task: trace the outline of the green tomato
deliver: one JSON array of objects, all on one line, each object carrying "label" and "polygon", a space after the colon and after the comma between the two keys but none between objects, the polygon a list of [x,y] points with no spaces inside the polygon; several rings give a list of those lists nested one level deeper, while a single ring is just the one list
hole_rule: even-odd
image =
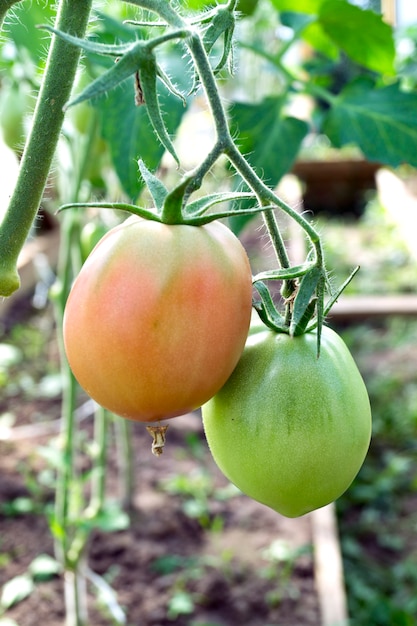
[{"label": "green tomato", "polygon": [[87,258],[94,248],[102,238],[108,231],[108,229],[104,224],[100,222],[92,221],[85,224],[81,231],[80,237],[80,241],[82,257],[83,264]]},{"label": "green tomato", "polygon": [[2,94],[0,104],[0,124],[3,134],[4,141],[9,147],[18,152],[22,150],[24,144],[25,134],[25,116],[33,109],[28,89],[23,82],[21,85],[13,84],[5,88]]},{"label": "green tomato", "polygon": [[320,357],[317,359],[317,336],[315,331],[294,338],[258,326],[250,335],[239,363],[225,385],[202,409],[205,432],[214,459],[225,476],[247,495],[288,517],[297,517],[334,501],[349,487],[363,463],[369,446],[371,434],[371,411],[365,384],[349,351],[340,336],[327,327],[323,328]]}]

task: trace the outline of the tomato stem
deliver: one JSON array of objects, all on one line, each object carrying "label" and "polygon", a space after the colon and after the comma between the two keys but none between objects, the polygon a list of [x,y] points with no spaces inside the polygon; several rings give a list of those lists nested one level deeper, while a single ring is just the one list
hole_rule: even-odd
[{"label": "tomato stem", "polygon": [[[55,151],[64,117],[63,108],[71,93],[81,50],[53,35],[48,55],[47,63],[35,110],[33,121],[21,161],[17,183],[0,228],[0,296],[10,296],[19,286],[17,267],[18,257],[36,217]],[[86,30],[93,0],[60,0],[56,21],[56,27],[83,37]],[[10,1],[4,4],[10,6]]]},{"label": "tomato stem", "polygon": [[135,472],[133,455],[132,436],[132,422],[128,420],[114,416],[117,440],[117,448],[119,464],[120,498],[122,508],[129,514],[133,509],[133,497],[135,481]]},{"label": "tomato stem", "polygon": [[[212,42],[208,41],[208,51],[197,29],[192,30],[190,26],[194,22],[183,19],[171,5],[163,0],[123,0],[155,12],[171,27],[179,29],[189,28],[190,36],[185,39],[196,69],[198,79],[204,89],[216,130],[216,141],[210,152],[200,165],[188,176],[188,185],[184,186],[184,178],[178,187],[178,192],[181,192],[181,202],[167,204],[162,216],[163,221],[178,220],[179,214],[189,195],[200,187],[205,176],[220,156],[225,154],[238,173],[256,196],[260,207],[267,207],[263,213],[263,219],[269,234],[281,268],[289,269],[291,265],[284,242],[273,211],[268,208],[272,205],[283,211],[302,228],[310,240],[315,255],[314,264],[320,271],[323,281],[326,276],[322,246],[319,234],[305,218],[281,199],[265,184],[238,149],[231,135],[225,110],[219,92],[215,76],[208,55]],[[291,302],[298,286],[294,279],[283,279],[282,292],[286,303],[285,322],[290,329],[292,315]],[[316,306],[318,323],[318,352],[320,344],[320,331],[323,319],[324,303],[324,283],[320,282],[317,286],[317,302]],[[228,10],[232,16],[236,5],[235,0],[231,0],[225,5],[219,5],[209,14],[214,17]],[[280,65],[282,59],[270,57],[270,61]],[[231,26],[225,22],[225,30],[233,29],[233,17]],[[226,33],[224,33],[226,47]]]}]

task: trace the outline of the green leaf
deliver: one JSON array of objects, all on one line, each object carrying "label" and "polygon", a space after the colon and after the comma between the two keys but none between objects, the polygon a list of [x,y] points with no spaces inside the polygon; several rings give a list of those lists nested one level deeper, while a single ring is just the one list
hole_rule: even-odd
[{"label": "green leaf", "polygon": [[[290,170],[299,151],[301,144],[309,129],[308,124],[302,120],[284,115],[282,109],[284,103],[281,98],[269,97],[257,104],[241,103],[234,103],[230,109],[231,121],[231,131],[241,149],[251,164],[262,176],[264,181],[272,187],[276,185],[283,175]],[[232,220],[231,226],[236,233],[250,218],[241,219],[237,217]],[[241,203],[241,208],[246,208],[245,203]]]},{"label": "green leaf", "polygon": [[295,3],[294,0],[272,0],[272,3],[275,8],[280,11],[297,12],[311,14],[316,14],[320,11],[321,6],[325,0],[298,0]]},{"label": "green leaf", "polygon": [[44,61],[45,53],[48,43],[44,34],[37,26],[41,23],[47,21],[54,21],[56,14],[56,3],[35,3],[30,0],[25,0],[14,5],[7,17],[7,33],[8,37],[15,42],[17,48],[21,50],[25,48],[37,65],[42,61]]},{"label": "green leaf", "polygon": [[181,4],[185,6],[187,9],[196,10],[203,10],[210,6],[215,5],[217,0],[181,0]]},{"label": "green leaf", "polygon": [[136,105],[145,105],[152,126],[160,142],[172,156],[179,163],[161,112],[157,87],[157,78],[159,74],[161,79],[171,91],[175,89],[169,78],[163,70],[159,70],[154,52],[146,42],[140,40],[130,44],[112,45],[77,38],[45,25],[45,29],[53,32],[66,41],[87,51],[105,55],[112,55],[116,57],[117,62],[90,84],[85,89],[65,106],[69,107],[89,99],[98,97],[109,92],[124,82],[128,78],[134,75],[137,89],[134,101]]},{"label": "green leaf", "polygon": [[335,45],[328,35],[324,31],[321,24],[315,20],[307,26],[301,33],[302,38],[312,47],[316,50],[332,60],[337,60],[340,53],[339,47]]},{"label": "green leaf", "polygon": [[307,123],[299,119],[286,116],[282,111],[283,99],[275,97],[269,97],[258,104],[236,103],[231,107],[231,130],[243,152],[254,167],[263,173],[263,178],[268,184],[275,185],[284,174],[289,171],[298,153],[301,143],[309,129]]},{"label": "green leaf", "polygon": [[32,579],[29,575],[26,574],[15,577],[9,580],[3,587],[0,599],[0,606],[6,610],[23,600],[31,594],[34,588],[34,584]]},{"label": "green leaf", "polygon": [[332,106],[324,121],[323,130],[328,136],[334,145],[338,147],[349,144],[357,144],[367,159],[383,163],[395,167],[405,162],[417,167],[417,152],[415,148],[417,144],[417,94],[400,90],[398,83],[381,88],[376,88],[370,82],[362,79],[348,85],[333,102]]},{"label": "green leaf", "polygon": [[385,75],[395,75],[394,63],[395,59],[395,47],[392,27],[382,20],[382,16],[370,10],[364,10],[343,0],[327,0],[321,7],[319,15],[319,21],[324,31],[337,46],[341,49],[354,61],[367,68]]},{"label": "green leaf", "polygon": [[[101,132],[103,137],[108,143],[111,156],[115,169],[124,190],[131,200],[135,200],[143,187],[143,181],[139,181],[137,162],[139,158],[145,162],[150,170],[156,170],[164,153],[164,148],[156,137],[145,107],[135,107],[134,102],[134,89],[133,80],[123,83],[122,88],[111,91],[106,97],[99,100],[95,105],[101,110]],[[164,114],[164,121],[170,132],[174,133],[178,126],[186,109],[178,99],[164,89],[159,97]]]}]

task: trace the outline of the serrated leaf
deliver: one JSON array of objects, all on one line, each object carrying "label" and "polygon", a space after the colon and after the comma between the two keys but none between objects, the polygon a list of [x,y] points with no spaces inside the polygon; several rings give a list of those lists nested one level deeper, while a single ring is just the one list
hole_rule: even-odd
[{"label": "serrated leaf", "polygon": [[395,47],[392,27],[382,20],[382,16],[371,10],[366,10],[342,0],[327,0],[321,6],[319,14],[319,21],[324,31],[334,43],[348,55],[352,60],[369,69],[388,75],[394,75]]},{"label": "serrated leaf", "polygon": [[337,148],[347,144],[357,144],[367,159],[383,163],[395,167],[404,162],[417,167],[417,152],[414,148],[417,144],[417,93],[401,91],[397,83],[383,88],[376,88],[368,81],[360,80],[348,85],[334,101],[331,108],[324,121],[323,130]]},{"label": "serrated leaf", "polygon": [[[290,170],[299,151],[301,143],[309,130],[308,123],[296,118],[287,116],[282,113],[283,99],[275,97],[268,97],[258,104],[236,103],[232,105],[229,112],[231,117],[231,131],[241,149],[253,167],[261,174],[263,179],[268,185],[275,186],[284,174]],[[239,221],[239,216],[230,221],[232,229],[237,233],[246,222],[248,218]],[[243,202],[241,208],[248,208]]]},{"label": "serrated leaf", "polygon": [[22,2],[14,4],[12,11],[8,12],[7,25],[7,37],[14,41],[18,50],[22,53],[22,49],[27,49],[37,66],[44,60],[45,50],[48,44],[46,40],[45,33],[38,28],[39,24],[47,20],[51,22],[55,20],[56,12],[56,7],[55,3],[30,3],[30,11],[27,3]]},{"label": "serrated leaf", "polygon": [[25,574],[14,577],[7,582],[3,587],[0,599],[0,605],[5,611],[23,600],[31,594],[34,588],[34,584],[32,579],[29,575]]},{"label": "serrated leaf", "polygon": [[233,136],[236,136],[240,147],[247,156],[252,165],[263,172],[263,179],[269,184],[274,185],[291,167],[298,153],[300,145],[309,130],[308,124],[299,119],[282,114],[283,99],[275,97],[269,97],[257,104],[235,103],[231,108],[231,129]]},{"label": "serrated leaf", "polygon": [[144,42],[140,40],[132,44],[110,45],[77,38],[48,26],[43,26],[47,30],[53,32],[64,40],[89,52],[107,55],[114,55],[119,61],[102,74],[66,105],[67,108],[82,102],[109,93],[131,76],[136,75],[136,84],[141,93],[139,103],[136,94],[133,103],[146,105],[146,109],[153,129],[162,145],[173,157],[179,163],[176,153],[163,118],[161,112],[157,88],[157,78],[158,74],[172,92],[174,87],[165,72],[158,68],[154,51]]},{"label": "serrated leaf", "polygon": [[[113,164],[123,188],[127,195],[133,200],[137,198],[143,186],[143,182],[138,179],[137,162],[139,158],[146,162],[148,168],[152,170],[156,169],[164,153],[164,148],[156,137],[145,107],[134,107],[134,90],[133,81],[126,81],[121,88],[110,92],[107,97],[99,100],[96,105],[101,110],[101,132],[103,137],[108,143]],[[186,109],[178,99],[164,90],[160,95],[161,104],[164,111],[164,120],[170,132],[175,133]]]}]

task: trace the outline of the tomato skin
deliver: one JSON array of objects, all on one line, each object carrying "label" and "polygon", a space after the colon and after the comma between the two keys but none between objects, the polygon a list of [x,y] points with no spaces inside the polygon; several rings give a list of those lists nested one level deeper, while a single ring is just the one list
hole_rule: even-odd
[{"label": "tomato skin", "polygon": [[363,380],[349,351],[340,336],[327,327],[323,328],[320,358],[316,357],[317,339],[315,332],[293,337],[257,327],[249,337],[243,354],[235,370],[225,385],[202,409],[205,432],[214,459],[225,476],[247,495],[288,517],[297,517],[334,501],[348,488],[362,465],[369,446],[371,433],[371,411],[367,392]]},{"label": "tomato skin", "polygon": [[240,242],[225,225],[214,222],[201,227],[182,225],[167,225],[132,217],[107,233],[90,254],[75,281],[67,302],[63,324],[64,342],[68,361],[81,386],[101,405],[119,415],[138,421],[151,422],[180,415],[201,406],[223,385],[233,370],[243,350],[250,323],[252,296],[251,270],[246,253]]}]

